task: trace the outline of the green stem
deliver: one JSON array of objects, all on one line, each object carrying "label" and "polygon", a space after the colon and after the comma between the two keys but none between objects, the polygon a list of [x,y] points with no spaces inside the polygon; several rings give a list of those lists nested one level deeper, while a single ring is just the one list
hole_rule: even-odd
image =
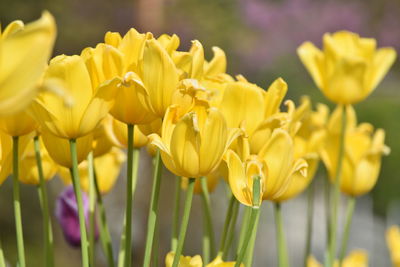
[{"label": "green stem", "polygon": [[20,197],[19,178],[19,158],[18,160],[19,155],[18,150],[19,152],[19,136],[15,136],[13,139],[13,195],[14,211],[16,231],[17,240],[18,260],[18,267],[25,267],[25,259],[24,244],[23,233],[21,213]]},{"label": "green stem", "polygon": [[100,233],[100,238],[105,255],[107,259],[108,266],[110,267],[114,267],[113,252],[111,237],[107,221],[106,212],[103,202],[97,179],[96,171],[94,167],[94,165],[92,165],[94,177],[94,185],[96,192],[97,205],[98,205],[100,221],[99,219]]},{"label": "green stem", "polygon": [[250,267],[252,266],[254,251],[255,244],[257,235],[257,231],[259,223],[259,220],[261,212],[262,211],[258,212],[257,217],[255,223],[250,241],[250,247],[248,247],[245,257],[244,262],[244,266]]},{"label": "green stem", "polygon": [[331,267],[333,266],[336,257],[337,243],[337,233],[338,209],[340,198],[340,192],[341,176],[343,161],[345,141],[346,121],[346,106],[343,106],[342,115],[342,119],[341,121],[342,125],[340,135],[339,151],[338,156],[338,160],[335,180],[334,185],[334,189],[332,205],[332,215],[331,220],[332,218],[331,227],[329,249],[328,258],[329,256],[328,266]]},{"label": "green stem", "polygon": [[188,188],[187,189],[185,202],[182,220],[180,230],[178,243],[173,262],[172,267],[177,267],[179,263],[181,254],[182,252],[186,234],[188,224],[189,220],[192,203],[194,187],[195,182],[195,178],[189,178]]},{"label": "green stem", "polygon": [[155,167],[153,175],[153,184],[151,196],[150,208],[149,212],[147,229],[146,242],[144,261],[143,266],[146,267],[150,266],[152,250],[153,240],[154,242],[155,228],[158,217],[158,207],[160,191],[161,184],[162,164],[160,156],[160,151],[158,150],[156,155],[155,162]]},{"label": "green stem", "polygon": [[331,191],[331,185],[328,177],[327,179],[324,179],[324,198],[325,208],[326,228],[326,238],[327,244],[328,246],[330,242],[331,222],[332,222],[331,215],[331,194],[330,189]]},{"label": "green stem", "polygon": [[347,248],[349,237],[350,230],[356,202],[356,198],[354,197],[350,197],[348,201],[348,204],[346,214],[346,219],[345,226],[342,238],[341,251],[339,257],[339,267],[341,267],[347,250]]},{"label": "green stem", "polygon": [[235,235],[236,229],[236,224],[238,216],[239,208],[239,203],[235,198],[235,200],[232,213],[232,217],[231,222],[229,226],[227,239],[222,258],[224,259],[228,257]]},{"label": "green stem", "polygon": [[203,226],[204,230],[203,235],[203,260],[204,264],[208,264],[210,262],[210,258],[214,258],[215,254],[215,242],[214,233],[211,214],[211,207],[210,198],[207,185],[206,177],[200,177],[201,189],[201,193],[203,212]]},{"label": "green stem", "polygon": [[[120,245],[120,249],[118,255],[118,267],[124,267],[125,263],[125,249],[126,235],[125,237],[126,231],[126,226],[125,228],[126,222],[126,212],[124,215],[124,222],[123,224]],[[133,150],[133,164],[132,173],[133,171],[132,177],[133,175],[132,182],[132,199],[136,189],[138,170],[139,166],[140,154],[140,150],[135,148]]]},{"label": "green stem", "polygon": [[87,158],[88,163],[88,167],[89,189],[89,254],[90,266],[95,266],[95,213],[96,195],[94,181],[93,159],[93,152],[90,152]]},{"label": "green stem", "polygon": [[275,203],[274,208],[275,216],[275,220],[277,236],[278,250],[278,266],[281,267],[287,267],[289,266],[287,250],[285,236],[284,232],[283,217],[282,219],[281,204],[279,203]]},{"label": "green stem", "polygon": [[239,267],[243,261],[245,256],[247,252],[248,244],[249,244],[253,234],[253,229],[259,214],[260,201],[261,187],[261,178],[258,176],[254,176],[253,185],[253,193],[252,204],[249,221],[248,221],[246,229],[246,233],[239,253],[235,263],[234,267]]},{"label": "green stem", "polygon": [[238,256],[241,248],[243,244],[246,232],[247,227],[249,222],[251,211],[251,207],[247,207],[246,205],[242,219],[242,224],[240,233],[239,238],[239,240],[237,248],[236,256]]},{"label": "green stem", "polygon": [[155,229],[155,233],[153,245],[152,250],[152,266],[159,266],[158,262],[159,258],[159,221],[157,221],[156,224]]},{"label": "green stem", "polygon": [[80,228],[81,239],[81,243],[82,263],[83,267],[89,267],[88,244],[85,219],[83,207],[83,202],[81,192],[81,188],[79,176],[78,167],[77,154],[76,139],[70,139],[70,149],[72,164],[72,168],[70,169],[72,178],[73,186],[77,203]]},{"label": "green stem", "polygon": [[306,244],[304,258],[304,267],[307,267],[307,262],[308,258],[311,254],[312,238],[313,222],[314,204],[315,184],[316,183],[312,183],[309,188],[308,190],[307,203],[307,218],[306,239]]},{"label": "green stem", "polygon": [[133,178],[133,142],[134,126],[130,124],[127,124],[128,145],[127,160],[127,176],[126,195],[126,199],[125,222],[125,242],[124,249],[125,253],[124,264],[125,267],[130,267],[132,263],[132,210],[133,194],[132,190]]},{"label": "green stem", "polygon": [[173,215],[172,236],[171,247],[172,251],[175,251],[177,246],[178,240],[179,224],[180,210],[180,206],[181,186],[181,177],[177,176],[175,178],[175,195],[174,200]]},{"label": "green stem", "polygon": [[1,239],[0,242],[0,267],[6,267],[6,265],[3,251],[2,246]]},{"label": "green stem", "polygon": [[35,135],[34,140],[34,145],[35,155],[38,172],[39,180],[39,184],[38,188],[39,196],[43,217],[43,233],[45,245],[44,248],[45,253],[46,265],[48,267],[54,266],[54,255],[53,236],[51,220],[48,203],[48,197],[47,193],[46,184],[43,172],[43,168],[40,147],[39,137]]},{"label": "green stem", "polygon": [[230,198],[230,199],[226,215],[222,233],[221,237],[220,242],[218,253],[219,256],[223,257],[224,251],[225,246],[228,232],[230,223],[232,218],[233,207],[236,200],[234,196],[232,195]]}]

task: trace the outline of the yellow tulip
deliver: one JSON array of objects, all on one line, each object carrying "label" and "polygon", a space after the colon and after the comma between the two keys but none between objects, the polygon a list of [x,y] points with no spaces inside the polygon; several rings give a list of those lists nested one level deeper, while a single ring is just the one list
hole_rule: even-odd
[{"label": "yellow tulip", "polygon": [[217,47],[212,47],[213,52],[214,54],[213,58],[209,62],[205,61],[204,68],[204,76],[208,77],[213,76],[214,76],[225,73],[226,71],[227,66],[227,62],[225,53],[221,48]]},{"label": "yellow tulip", "polygon": [[[4,133],[0,131],[0,145],[1,149],[0,158],[0,186],[4,182],[7,177],[12,173],[13,159],[13,141],[11,136]],[[21,158],[27,147],[27,146],[33,137],[33,134],[30,134],[19,137],[19,143],[18,150],[19,158]]]},{"label": "yellow tulip", "polygon": [[376,40],[369,38],[362,38],[358,35],[354,33],[346,31],[340,31],[333,34],[325,34],[323,37],[323,52],[315,47],[312,43],[308,42],[303,43],[297,50],[299,57],[311,75],[315,83],[321,90],[328,99],[338,104],[352,104],[364,100],[377,86],[386,74],[395,60],[396,56],[396,51],[392,48],[376,48]]},{"label": "yellow tulip", "polygon": [[281,127],[287,118],[288,117],[287,113],[282,113],[280,110],[281,103],[286,94],[288,88],[286,83],[283,79],[279,78],[273,82],[265,93],[263,93],[264,98],[263,111],[263,119],[249,136],[250,150],[252,154],[258,154],[261,149],[270,137],[274,129]]},{"label": "yellow tulip", "polygon": [[[193,256],[195,257],[185,256],[181,255],[180,258],[178,266],[181,267],[202,267],[203,265],[203,263],[201,258],[199,255]],[[175,254],[174,252],[169,252],[166,257],[165,262],[165,266],[168,267],[172,267],[173,262]]]},{"label": "yellow tulip", "polygon": [[[105,154],[98,157],[94,158],[94,166],[99,189],[102,194],[108,193],[113,187],[119,175],[122,164],[125,162],[126,158],[125,154],[121,150],[117,148],[113,148],[111,151]],[[79,175],[82,188],[84,191],[89,192],[88,162],[86,160],[81,162],[78,167],[79,171]],[[72,184],[72,182],[69,170],[65,168],[61,167],[59,170],[60,177],[66,185]]]},{"label": "yellow tulip", "polygon": [[199,106],[181,118],[177,118],[177,107],[173,106],[169,108],[163,121],[162,130],[162,137],[155,134],[149,136],[154,144],[160,149],[162,159],[166,167],[176,175],[186,177],[197,178],[208,175],[218,167],[223,155],[235,137],[239,134],[237,130],[233,130],[229,132],[224,118],[220,112],[214,108],[208,108],[205,106]]},{"label": "yellow tulip", "polygon": [[304,179],[307,177],[308,165],[305,159],[301,157],[296,159],[295,154],[295,148],[293,140],[287,131],[280,129],[276,129],[272,132],[271,136],[259,153],[258,156],[265,161],[268,168],[268,176],[266,180],[265,189],[263,199],[266,200],[279,201],[279,197],[286,191],[291,182],[294,178],[294,175]]},{"label": "yellow tulip", "polygon": [[107,153],[111,150],[114,145],[113,143],[110,139],[107,133],[106,124],[106,120],[103,120],[103,121],[99,127],[94,130],[93,135],[93,156],[96,157],[103,155]]},{"label": "yellow tulip", "polygon": [[7,134],[11,136],[20,136],[28,134],[33,131],[38,127],[37,123],[28,112],[24,111],[21,111],[14,114],[0,117],[0,129]]},{"label": "yellow tulip", "polygon": [[48,131],[59,137],[69,139],[75,139],[86,135],[90,133],[99,125],[102,120],[108,113],[114,101],[117,80],[113,80],[98,87],[93,89],[88,71],[83,60],[80,56],[70,56],[60,55],[51,60],[49,67],[45,74],[44,81],[56,81],[60,87],[69,93],[73,99],[72,105],[65,105],[64,100],[48,92],[42,92],[32,104],[33,114],[44,130]]},{"label": "yellow tulip", "polygon": [[53,16],[44,11],[40,19],[25,26],[22,21],[15,21],[11,23],[2,31],[0,29],[0,56],[1,60],[0,69],[0,115],[9,115],[23,110],[32,102],[38,91],[39,87],[38,85],[46,66],[48,60],[51,54],[56,34],[56,27]]},{"label": "yellow tulip", "polygon": [[387,245],[389,249],[391,257],[391,261],[392,261],[394,267],[399,267],[400,265],[400,230],[398,226],[392,225],[386,232],[386,239]]},{"label": "yellow tulip", "polygon": [[143,59],[139,61],[139,75],[147,92],[150,105],[150,112],[159,118],[163,118],[167,109],[172,103],[172,98],[178,86],[178,71],[172,59],[166,51],[157,40],[153,39],[146,40],[143,55]]},{"label": "yellow tulip", "polygon": [[[368,255],[365,251],[361,250],[353,250],[343,261],[342,266],[345,267],[368,267]],[[323,265],[318,262],[313,256],[309,256],[307,260],[307,267],[322,267]],[[335,267],[339,267],[339,265],[338,261],[335,261],[334,266]]]},{"label": "yellow tulip", "polygon": [[248,82],[240,81],[228,83],[225,88],[222,100],[220,104],[220,109],[226,120],[229,128],[243,128],[250,137],[260,124],[265,119],[263,112],[259,112],[265,109],[265,91],[256,85]]},{"label": "yellow tulip", "polygon": [[[34,148],[33,139],[31,139],[25,151],[21,156],[20,161],[20,172],[19,179],[22,183],[34,185],[38,185],[40,181],[38,171],[35,153]],[[40,147],[41,157],[43,172],[44,179],[47,181],[53,178],[57,171],[57,166],[53,160],[52,160],[44,146],[42,141],[40,141]]]},{"label": "yellow tulip", "polygon": [[[268,170],[266,162],[262,159],[258,158],[257,156],[249,157],[243,162],[237,154],[233,150],[228,150],[226,157],[228,168],[229,184],[233,194],[238,201],[244,205],[252,207],[256,205],[261,202],[265,189],[265,185],[268,178]],[[253,182],[256,177],[260,177],[261,185],[260,199],[257,203],[253,203]]]},{"label": "yellow tulip", "polygon": [[[352,107],[348,105],[347,110],[348,123],[345,138],[345,146],[340,185],[341,191],[352,196],[359,196],[369,192],[375,185],[379,175],[382,155],[387,155],[391,150],[384,144],[385,134],[384,130],[378,129],[373,135],[373,129],[372,125],[365,123],[357,125],[355,113]],[[335,181],[336,175],[338,152],[338,146],[340,139],[341,119],[343,108],[338,107],[332,115],[329,121],[326,140],[321,152],[321,157],[328,171],[331,182]]]},{"label": "yellow tulip", "polygon": [[112,85],[116,88],[108,89],[115,91],[115,105],[111,108],[110,113],[118,120],[128,124],[139,124],[148,123],[156,118],[146,111],[150,109],[146,101],[147,93],[142,82],[136,73],[130,70],[131,67],[126,55],[113,46],[105,44],[99,44],[94,48],[87,48],[83,50],[81,55],[84,59],[89,72],[92,83],[92,87],[96,88],[104,82],[116,79],[120,82]]},{"label": "yellow tulip", "polygon": [[319,161],[319,153],[324,142],[325,136],[325,131],[324,129],[327,123],[328,109],[325,105],[319,104],[316,111],[311,111],[311,104],[308,98],[302,98],[302,105],[297,109],[301,110],[304,109],[304,118],[301,119],[301,127],[293,138],[294,144],[294,156],[296,159],[303,158],[307,161],[308,168],[306,177],[302,176],[298,172],[294,174],[292,180],[284,193],[275,200],[281,202],[295,197],[299,194],[310,184],[317,170]]},{"label": "yellow tulip", "polygon": [[[68,168],[72,168],[72,164],[71,157],[69,141],[66,139],[58,137],[48,132],[44,131],[42,134],[42,139],[45,146],[51,158],[58,164],[64,167]],[[86,159],[89,153],[93,148],[93,136],[94,135],[90,134],[76,139],[77,147],[77,159],[79,163]]]}]

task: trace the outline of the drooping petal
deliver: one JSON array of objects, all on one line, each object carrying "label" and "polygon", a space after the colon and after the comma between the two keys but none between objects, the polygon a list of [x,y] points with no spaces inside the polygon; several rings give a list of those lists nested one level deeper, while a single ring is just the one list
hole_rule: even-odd
[{"label": "drooping petal", "polygon": [[322,61],[324,56],[321,50],[320,50],[311,43],[309,42],[304,42],[297,50],[297,52],[302,62],[305,66],[309,72],[313,79],[316,85],[320,88],[322,88],[324,84],[324,74],[322,66]]}]

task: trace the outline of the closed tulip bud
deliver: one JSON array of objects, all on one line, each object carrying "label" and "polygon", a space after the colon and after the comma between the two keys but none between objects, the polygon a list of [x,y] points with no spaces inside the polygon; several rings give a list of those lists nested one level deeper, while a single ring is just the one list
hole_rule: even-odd
[{"label": "closed tulip bud", "polygon": [[0,117],[0,130],[1,130],[7,134],[14,137],[28,134],[35,130],[38,126],[37,123],[28,112],[24,111],[23,111],[10,115]]},{"label": "closed tulip bud", "polygon": [[[68,139],[60,138],[46,131],[42,133],[42,139],[45,146],[51,158],[58,164],[64,167],[68,168],[72,168],[72,164],[70,152],[70,145]],[[76,138],[77,148],[77,156],[78,164],[87,158],[90,151],[92,151],[93,141],[93,136],[94,135],[90,134],[77,139]]]},{"label": "closed tulip bud", "polygon": [[152,143],[160,149],[163,162],[168,169],[176,175],[185,177],[198,178],[212,173],[219,165],[225,152],[231,143],[239,134],[239,130],[228,130],[225,120],[221,113],[215,108],[208,108],[204,106],[197,107],[192,111],[188,113],[181,118],[177,118],[177,108],[172,106],[168,111],[163,121],[162,130],[162,137],[154,134],[149,136]]},{"label": "closed tulip bud", "polygon": [[386,239],[387,245],[389,249],[392,263],[394,267],[399,267],[400,265],[400,230],[398,226],[391,226],[386,232]]},{"label": "closed tulip bud", "polygon": [[[34,185],[38,185],[40,182],[35,153],[34,148],[33,140],[31,139],[25,151],[21,156],[20,163],[20,172],[19,179],[22,183],[27,184]],[[53,178],[57,171],[57,166],[53,160],[52,160],[44,146],[42,141],[40,141],[40,150],[41,158],[43,173],[43,178],[47,181]]]},{"label": "closed tulip bud", "polygon": [[0,40],[1,62],[0,81],[2,93],[0,97],[0,115],[8,115],[23,111],[33,100],[37,93],[39,88],[38,84],[46,67],[47,62],[51,54],[56,34],[56,27],[54,19],[51,14],[47,12],[43,12],[42,17],[38,20],[28,24],[25,26],[22,21],[14,21],[0,32]]},{"label": "closed tulip bud", "polygon": [[396,51],[392,48],[376,48],[376,40],[369,38],[362,38],[358,35],[354,33],[346,31],[340,31],[333,34],[325,34],[323,37],[323,49],[322,51],[315,47],[311,42],[306,42],[299,47],[297,51],[301,60],[311,75],[316,85],[328,99],[338,104],[352,104],[364,100],[377,86],[386,74],[395,60],[396,56]]},{"label": "closed tulip bud", "polygon": [[[98,157],[94,158],[94,167],[96,174],[97,182],[101,193],[104,194],[108,193],[114,186],[120,173],[121,166],[126,160],[126,156],[121,150],[117,148],[113,148],[111,151],[105,154]],[[78,165],[79,175],[82,189],[87,192],[89,192],[89,175],[88,162],[85,160]],[[64,183],[64,184],[68,185],[72,183],[72,182],[69,170],[65,168],[60,168],[59,171],[60,177]]]},{"label": "closed tulip bud", "polygon": [[[180,255],[180,257],[178,266],[183,267],[201,267],[203,266],[203,262],[202,261],[201,256],[197,255],[193,257]],[[166,257],[165,260],[165,266],[168,267],[172,267],[173,262],[175,254],[174,252],[169,252]]]},{"label": "closed tulip bud", "polygon": [[[341,176],[341,183],[340,185],[341,191],[351,196],[359,196],[369,192],[375,185],[379,175],[381,164],[381,159],[382,155],[387,155],[391,150],[384,144],[385,134],[384,130],[378,129],[374,134],[372,125],[365,123],[357,126],[355,115],[353,108],[350,105],[347,110],[348,123],[346,129],[344,155]],[[341,129],[341,115],[344,108],[338,107],[333,113],[329,122],[325,145],[323,147],[321,153],[321,157],[328,171],[331,182],[334,182],[336,176],[338,153],[338,145],[340,141],[340,135],[337,131]]]},{"label": "closed tulip bud", "polygon": [[[79,222],[78,209],[77,203],[74,192],[72,186],[69,186],[61,193],[57,200],[55,214],[63,232],[64,236],[66,240],[71,246],[76,247],[80,247],[81,243],[81,238]],[[88,197],[86,193],[82,192],[82,196],[84,215],[86,224],[88,225],[89,219],[89,201]],[[95,223],[95,237],[97,241],[98,237],[98,233],[97,226]]]},{"label": "closed tulip bud", "polygon": [[86,135],[90,133],[99,125],[102,120],[108,113],[114,102],[116,88],[115,84],[120,83],[117,79],[104,83],[99,87],[93,88],[88,71],[81,56],[69,56],[61,55],[52,59],[45,75],[44,80],[48,80],[57,81],[61,87],[71,95],[73,102],[71,105],[66,105],[63,99],[49,92],[42,92],[32,104],[33,114],[45,131],[48,131],[59,137],[69,139],[75,139]]}]

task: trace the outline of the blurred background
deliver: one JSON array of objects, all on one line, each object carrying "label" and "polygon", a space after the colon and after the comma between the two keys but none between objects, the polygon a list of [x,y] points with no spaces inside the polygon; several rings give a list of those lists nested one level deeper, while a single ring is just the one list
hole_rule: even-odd
[{"label": "blurred background", "polygon": [[[79,54],[83,48],[102,42],[106,31],[117,31],[123,34],[132,26],[141,31],[152,31],[155,35],[176,33],[181,39],[181,49],[188,49],[193,39],[201,40],[208,58],[212,57],[211,46],[219,46],[225,50],[228,60],[228,74],[242,74],[251,81],[266,89],[276,77],[283,77],[289,84],[288,97],[298,102],[302,95],[309,94],[314,102],[326,102],[296,55],[296,48],[304,41],[309,40],[320,46],[323,33],[345,29],[359,33],[363,36],[377,38],[379,46],[392,46],[400,53],[400,0],[358,0],[351,1],[309,0],[102,0],[41,0],[0,0],[0,21],[3,26],[16,19],[27,22],[38,18],[42,10],[47,9],[55,16],[59,28],[54,54]],[[384,232],[388,225],[400,222],[400,171],[398,167],[400,160],[400,65],[398,60],[391,71],[373,94],[364,102],[355,106],[360,121],[372,123],[375,127],[384,128],[387,134],[387,143],[392,149],[390,156],[383,158],[381,175],[373,192],[358,201],[349,248],[364,248],[370,253],[370,266],[390,266],[389,255],[385,245]],[[36,189],[22,184],[22,209],[28,266],[42,266],[42,234],[41,215]],[[151,185],[150,160],[143,150],[138,187],[134,204],[134,252],[135,266],[140,266],[143,252]],[[305,231],[306,198],[301,196],[284,204],[284,213],[292,266],[299,266],[302,261]],[[275,266],[275,234],[270,203],[263,206],[257,241],[254,266]],[[0,233],[7,257],[14,263],[16,256],[16,247],[14,236],[11,183],[10,178],[0,189]],[[160,207],[161,216],[159,248],[161,267],[169,247],[172,205],[173,177],[165,171],[163,180]],[[117,185],[105,198],[115,249],[118,249],[121,221],[123,217],[125,180],[122,174]],[[322,181],[326,173],[322,167],[316,178],[317,190],[313,252],[321,261],[325,242],[325,226],[322,199]],[[79,266],[79,250],[71,248],[64,241],[58,224],[54,221],[57,266]],[[201,214],[200,201],[196,196],[186,245],[185,254],[201,254],[201,224],[196,215]],[[223,223],[227,200],[224,193],[224,188],[220,185],[212,196],[214,219],[218,237]],[[52,208],[56,197],[62,190],[63,184],[56,178],[49,183]],[[101,250],[98,245],[98,266],[105,266]]]}]

